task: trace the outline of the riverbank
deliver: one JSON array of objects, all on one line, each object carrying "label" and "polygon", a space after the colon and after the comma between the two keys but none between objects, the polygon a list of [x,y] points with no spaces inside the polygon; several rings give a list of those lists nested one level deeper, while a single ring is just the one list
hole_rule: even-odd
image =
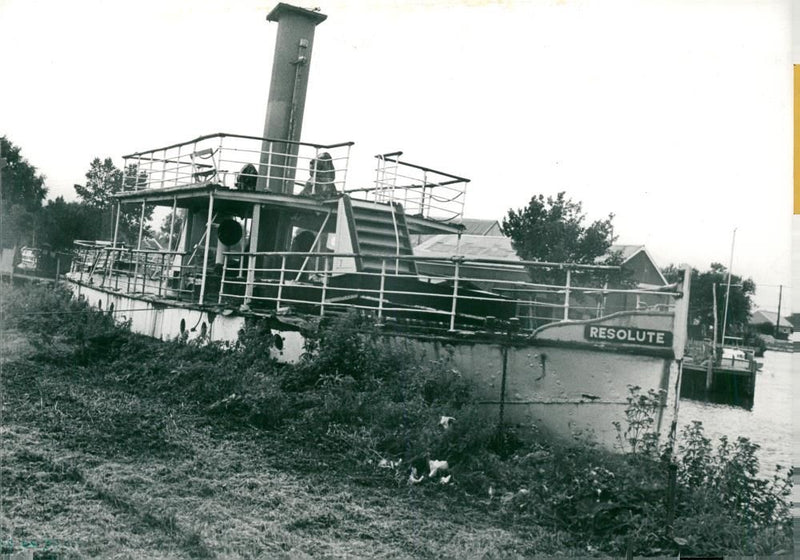
[{"label": "riverbank", "polygon": [[299,366],[281,366],[268,359],[269,336],[255,326],[235,349],[144,339],[112,326],[110,318],[45,287],[3,299],[3,331],[3,487],[0,544],[4,553],[33,542],[63,557],[241,558],[322,556],[383,558],[584,556],[637,555],[790,553],[792,535],[779,488],[756,482],[749,445],[734,443],[723,453],[704,445],[701,431],[686,441],[687,458],[676,459],[677,492],[671,509],[668,502],[668,463],[659,459],[647,434],[649,396],[632,394],[630,423],[619,432],[628,454],[609,455],[587,443],[565,446],[536,437],[522,441],[509,429],[500,430],[475,410],[469,385],[445,362],[423,363],[398,346],[387,346],[369,335],[369,324],[351,316],[318,333],[318,345]]}]

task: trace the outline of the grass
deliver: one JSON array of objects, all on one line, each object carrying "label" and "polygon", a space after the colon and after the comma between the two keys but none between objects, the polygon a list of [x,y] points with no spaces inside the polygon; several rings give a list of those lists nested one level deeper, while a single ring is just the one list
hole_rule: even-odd
[{"label": "grass", "polygon": [[[2,400],[0,487],[0,553],[19,549],[24,541],[42,558],[322,558],[525,558],[544,555],[580,556],[625,553],[628,547],[637,554],[697,553],[705,547],[731,553],[774,553],[792,548],[785,520],[769,520],[781,514],[780,490],[752,484],[752,447],[728,449],[723,460],[704,443],[700,431],[680,472],[683,482],[674,532],[664,532],[665,463],[638,455],[610,455],[588,446],[560,446],[547,441],[518,441],[510,431],[503,437],[472,407],[470,387],[445,363],[420,363],[401,347],[387,346],[353,331],[369,332],[370,326],[355,316],[321,331],[312,358],[293,368],[269,360],[263,324],[243,332],[238,349],[149,340],[113,326],[107,316],[91,312],[53,292],[22,291],[2,302]],[[710,492],[697,494],[714,483],[735,489],[740,496],[761,498],[762,522],[726,514]],[[451,462],[452,483],[408,484],[409,465],[424,466],[427,457]],[[437,424],[440,415],[456,415],[455,426],[445,432]],[[697,476],[718,468],[726,474],[711,481]],[[382,468],[379,460],[404,460],[398,467]],[[730,533],[721,540],[713,533],[716,526]]]},{"label": "grass", "polygon": [[48,368],[48,375],[41,375],[42,363],[6,354],[3,375],[4,417],[0,538],[19,544],[37,542],[36,550],[60,558],[109,557],[186,558],[419,557],[511,557],[533,553],[532,542],[540,551],[569,551],[557,533],[504,523],[485,505],[465,503],[457,488],[431,495],[398,484],[382,470],[344,462],[329,451],[330,441],[307,442],[297,431],[271,432],[245,425],[235,427],[190,407],[175,407],[170,399],[138,394],[99,382],[90,371],[78,367]]}]

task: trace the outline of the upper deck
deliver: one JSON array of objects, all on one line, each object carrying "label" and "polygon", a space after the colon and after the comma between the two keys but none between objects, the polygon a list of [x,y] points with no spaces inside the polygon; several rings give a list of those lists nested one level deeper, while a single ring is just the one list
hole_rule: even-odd
[{"label": "upper deck", "polygon": [[350,187],[348,183],[352,142],[325,144],[298,142],[224,133],[216,133],[171,145],[124,156],[124,190],[116,196],[122,203],[143,202],[165,205],[187,206],[189,200],[208,196],[209,188],[235,193],[224,197],[246,203],[263,202],[270,199],[258,195],[266,193],[291,197],[287,199],[270,197],[276,203],[312,207],[308,200],[326,200],[345,194],[357,199],[379,203],[401,203],[408,217],[444,224],[455,224],[462,219],[468,179],[428,167],[403,161],[401,152],[377,155],[373,183],[368,186]]}]

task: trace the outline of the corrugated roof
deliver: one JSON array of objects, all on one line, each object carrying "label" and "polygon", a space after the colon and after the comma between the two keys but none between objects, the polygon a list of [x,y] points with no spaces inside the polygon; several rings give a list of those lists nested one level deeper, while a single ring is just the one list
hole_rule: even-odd
[{"label": "corrugated roof", "polygon": [[504,237],[462,234],[459,246],[457,235],[435,235],[424,241],[414,248],[414,254],[421,256],[434,256],[449,257],[457,254],[472,258],[485,258],[504,259],[520,261],[521,260],[512,247],[510,238]]}]

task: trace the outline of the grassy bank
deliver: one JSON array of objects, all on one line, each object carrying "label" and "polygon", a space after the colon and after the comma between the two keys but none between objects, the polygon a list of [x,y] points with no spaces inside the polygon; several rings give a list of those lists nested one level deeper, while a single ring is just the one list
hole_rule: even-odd
[{"label": "grassy bank", "polygon": [[[746,441],[710,443],[697,425],[684,437],[680,456],[669,459],[648,434],[652,395],[632,393],[629,422],[619,427],[625,454],[609,455],[587,443],[565,446],[537,438],[520,439],[509,427],[501,431],[473,405],[473,389],[447,361],[429,362],[400,345],[383,342],[368,322],[352,315],[317,331],[317,342],[303,362],[294,366],[279,365],[268,357],[272,339],[264,325],[252,324],[233,348],[177,341],[159,342],[134,335],[108,318],[49,288],[27,288],[3,295],[3,397],[0,544],[7,551],[35,541],[40,557],[281,557],[529,557],[539,555],[651,555],[728,553],[765,554],[791,549],[784,473],[770,479],[759,477],[755,445]],[[674,522],[667,527],[669,462],[676,466]],[[429,477],[430,460],[448,462],[448,469]],[[442,416],[456,418],[446,429],[440,423]]]}]

